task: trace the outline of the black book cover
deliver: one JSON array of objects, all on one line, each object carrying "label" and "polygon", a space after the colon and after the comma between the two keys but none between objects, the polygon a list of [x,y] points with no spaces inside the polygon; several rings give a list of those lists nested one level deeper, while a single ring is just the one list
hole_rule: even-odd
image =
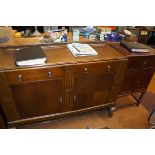
[{"label": "black book cover", "polygon": [[150,47],[146,45],[140,43],[134,42],[127,42],[123,41],[119,44],[124,47],[128,50],[132,52],[149,52]]},{"label": "black book cover", "polygon": [[28,47],[24,47],[20,49],[15,51],[15,59],[16,63],[18,62],[32,60],[36,60],[44,58],[46,58],[46,56],[44,52],[40,46],[32,46]]}]

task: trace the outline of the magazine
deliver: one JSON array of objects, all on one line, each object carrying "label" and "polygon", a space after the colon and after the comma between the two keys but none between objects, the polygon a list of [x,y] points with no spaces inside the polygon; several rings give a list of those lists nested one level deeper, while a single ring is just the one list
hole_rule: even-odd
[{"label": "magazine", "polygon": [[92,47],[87,44],[75,43],[71,43],[73,44],[68,44],[67,46],[72,53],[75,57],[82,56],[88,56],[97,55],[98,54]]}]

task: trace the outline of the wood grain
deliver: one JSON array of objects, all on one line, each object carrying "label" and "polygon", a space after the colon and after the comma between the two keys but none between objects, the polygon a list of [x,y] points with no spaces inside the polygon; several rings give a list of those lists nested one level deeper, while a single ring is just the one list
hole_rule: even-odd
[{"label": "wood grain", "polygon": [[4,72],[0,72],[0,87],[1,85],[0,90],[0,100],[1,106],[5,114],[8,121],[16,120],[19,119],[19,115],[15,106],[13,97],[12,96],[11,91],[8,85],[5,73]]},{"label": "wood grain", "polygon": [[[94,56],[80,57],[75,58],[64,44],[56,45],[42,46],[45,52],[48,61],[44,65],[26,66],[22,66],[20,67],[15,65],[14,54],[14,49],[7,48],[0,51],[1,59],[1,66],[0,83],[2,86],[0,89],[0,94],[2,99],[2,107],[7,119],[8,126],[15,126],[38,122],[43,121],[47,121],[51,119],[65,116],[76,113],[87,111],[94,109],[112,107],[116,103],[116,99],[120,89],[121,83],[125,74],[127,63],[127,56],[106,43],[91,43],[90,45],[97,51],[98,55]],[[147,61],[149,67],[153,65],[153,61],[150,63]],[[53,76],[49,78],[48,74],[49,70]],[[22,79],[18,80],[18,75],[22,75]],[[132,65],[131,69],[135,69],[134,65]],[[141,68],[140,64],[139,68]]]}]

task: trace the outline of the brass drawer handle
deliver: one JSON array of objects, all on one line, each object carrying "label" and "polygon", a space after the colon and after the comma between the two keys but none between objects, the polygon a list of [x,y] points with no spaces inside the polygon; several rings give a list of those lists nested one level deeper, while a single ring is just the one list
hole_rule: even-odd
[{"label": "brass drawer handle", "polygon": [[61,102],[61,105],[63,100],[61,96],[60,98],[60,104]]},{"label": "brass drawer handle", "polygon": [[84,68],[85,73],[87,74],[88,73],[88,69],[86,68]]},{"label": "brass drawer handle", "polygon": [[76,95],[74,95],[74,101],[76,101]]},{"label": "brass drawer handle", "polygon": [[22,81],[23,79],[22,75],[20,75],[22,74],[18,75],[17,79],[19,80],[17,81]]},{"label": "brass drawer handle", "polygon": [[111,71],[111,66],[109,64],[107,67],[107,71]]},{"label": "brass drawer handle", "polygon": [[52,73],[50,72],[48,72],[48,77],[51,78],[52,77]]},{"label": "brass drawer handle", "polygon": [[145,61],[142,63],[145,65],[148,63]]},{"label": "brass drawer handle", "polygon": [[137,84],[141,83],[139,82],[141,81],[136,81]]}]

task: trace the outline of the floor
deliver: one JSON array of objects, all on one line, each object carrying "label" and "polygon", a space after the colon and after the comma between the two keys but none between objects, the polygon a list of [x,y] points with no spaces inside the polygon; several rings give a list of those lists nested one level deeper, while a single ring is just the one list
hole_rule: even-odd
[{"label": "floor", "polygon": [[[111,118],[108,118],[107,113],[104,111],[96,111],[89,113],[86,114],[73,116],[70,118],[61,119],[59,120],[47,123],[35,125],[27,128],[36,129],[42,128],[45,129],[77,129],[98,128],[96,129],[101,128],[120,129],[141,129],[141,128],[145,129],[150,128],[150,127],[147,122],[147,118],[149,114],[147,110],[145,109],[140,105],[140,107],[132,106],[130,107],[117,110]],[[134,116],[133,114],[134,112]]]},{"label": "floor", "polygon": [[[110,118],[108,117],[107,112],[103,110],[99,110],[76,115],[74,115],[71,117],[67,117],[53,121],[42,124],[37,124],[32,126],[28,126],[25,128],[38,129],[78,129],[97,128],[101,128],[120,129],[146,129],[150,128],[150,126],[147,121],[148,115],[149,115],[149,111],[144,108],[143,105],[138,106],[138,107],[134,104],[129,106],[121,108],[117,108],[112,117]],[[131,96],[126,96],[128,97],[123,97],[118,99],[118,105],[122,105],[126,103],[128,104],[132,103],[136,103],[135,102]],[[148,88],[148,91],[155,93],[155,73],[152,79]]]}]

